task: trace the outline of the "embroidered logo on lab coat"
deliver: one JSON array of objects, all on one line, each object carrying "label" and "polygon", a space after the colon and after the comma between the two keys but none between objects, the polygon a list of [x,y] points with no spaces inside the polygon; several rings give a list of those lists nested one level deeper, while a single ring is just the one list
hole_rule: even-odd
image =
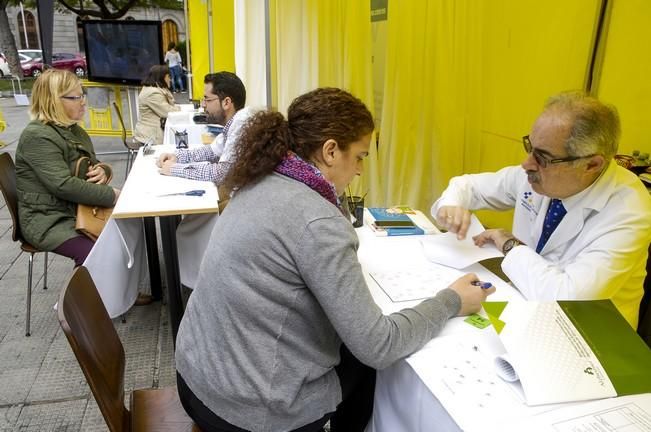
[{"label": "embroidered logo on lab coat", "polygon": [[529,213],[533,213],[536,217],[538,215],[538,211],[534,208],[533,204],[532,193],[531,191],[527,191],[523,193],[523,197],[521,199],[521,204]]}]

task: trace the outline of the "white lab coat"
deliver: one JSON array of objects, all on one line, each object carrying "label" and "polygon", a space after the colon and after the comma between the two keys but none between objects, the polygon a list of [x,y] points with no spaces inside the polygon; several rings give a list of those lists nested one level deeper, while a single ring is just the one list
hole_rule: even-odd
[{"label": "white lab coat", "polygon": [[567,213],[551,236],[539,255],[535,252],[550,199],[533,191],[528,183],[525,171],[519,166],[507,167],[497,172],[454,177],[441,197],[431,208],[434,216],[441,206],[456,205],[473,210],[480,209],[504,210],[514,208],[513,234],[526,245],[517,247],[507,254],[502,264],[503,271],[527,299],[539,301],[610,298],[634,329],[637,325],[640,301],[642,297],[648,246],[651,239],[651,198],[639,179],[632,173],[612,162],[607,169],[589,188],[562,201]]}]

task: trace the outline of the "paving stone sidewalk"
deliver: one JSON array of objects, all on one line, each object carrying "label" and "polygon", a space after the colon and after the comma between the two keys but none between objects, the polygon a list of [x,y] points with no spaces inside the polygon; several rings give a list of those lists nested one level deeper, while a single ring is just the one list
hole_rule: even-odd
[{"label": "paving stone sidewalk", "polygon": [[[48,290],[43,290],[43,254],[37,254],[34,269],[34,284],[32,300],[32,335],[25,338],[24,329],[28,257],[11,238],[12,221],[4,202],[0,197],[0,314],[0,431],[45,432],[107,431],[107,428],[65,337],[60,329],[53,307],[73,268],[72,260],[49,253]],[[157,302],[147,306],[133,308],[127,315],[127,323],[113,320],[126,352],[126,390],[175,385],[175,377],[172,342],[166,307]],[[0,141],[5,144],[0,152],[8,151],[13,157],[20,133],[29,120],[27,106],[16,106],[13,98],[0,98],[0,107],[8,126],[0,135]],[[119,187],[124,178],[126,154],[100,156],[101,160],[113,165],[115,182]],[[92,137],[97,152],[123,150],[121,139],[112,137]]]}]

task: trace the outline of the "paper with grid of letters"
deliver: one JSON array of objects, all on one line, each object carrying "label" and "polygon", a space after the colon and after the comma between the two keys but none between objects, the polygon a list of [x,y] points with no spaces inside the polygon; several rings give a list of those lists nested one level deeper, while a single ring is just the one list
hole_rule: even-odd
[{"label": "paper with grid of letters", "polygon": [[440,291],[465,274],[460,271],[440,265],[433,264],[426,267],[395,269],[368,272],[369,274],[393,302],[401,302],[426,299],[434,296]]}]

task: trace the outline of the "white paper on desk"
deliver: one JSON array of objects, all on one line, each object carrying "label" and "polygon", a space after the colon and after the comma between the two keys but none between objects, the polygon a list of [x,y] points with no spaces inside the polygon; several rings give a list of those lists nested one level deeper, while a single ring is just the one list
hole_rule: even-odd
[{"label": "white paper on desk", "polygon": [[525,392],[527,403],[531,405],[578,401],[608,397],[615,397],[617,393],[598,357],[557,302],[530,302],[508,303],[498,318],[505,323],[499,336],[508,354],[510,362],[519,377]]},{"label": "white paper on desk", "polygon": [[535,407],[529,407],[522,402],[521,392],[512,384],[506,383],[496,375],[493,363],[494,354],[489,354],[490,349],[484,345],[482,338],[469,334],[457,334],[448,336],[440,336],[433,339],[423,348],[406,359],[423,382],[449,413],[463,431],[502,431],[494,426],[505,421],[532,417],[532,415],[553,409],[558,406],[550,405]]},{"label": "white paper on desk", "polygon": [[368,273],[378,285],[394,303],[407,301],[420,300],[433,297],[441,290],[448,287],[450,284],[463,275],[460,271],[439,265],[433,264],[426,267],[393,269],[374,271]]},{"label": "white paper on desk", "polygon": [[622,432],[651,432],[651,393],[598,400],[584,403],[557,405],[558,408],[534,415],[529,418],[505,422],[499,425],[500,430],[505,432],[522,431],[587,432],[601,432],[605,431]]},{"label": "white paper on desk", "polygon": [[465,240],[458,240],[456,234],[449,232],[436,235],[423,237],[420,241],[423,246],[425,255],[430,261],[447,266],[459,269],[465,268],[482,260],[504,256],[494,245],[490,244],[479,247],[474,244],[472,237],[482,233],[485,229],[474,214],[471,217],[471,221]]}]

